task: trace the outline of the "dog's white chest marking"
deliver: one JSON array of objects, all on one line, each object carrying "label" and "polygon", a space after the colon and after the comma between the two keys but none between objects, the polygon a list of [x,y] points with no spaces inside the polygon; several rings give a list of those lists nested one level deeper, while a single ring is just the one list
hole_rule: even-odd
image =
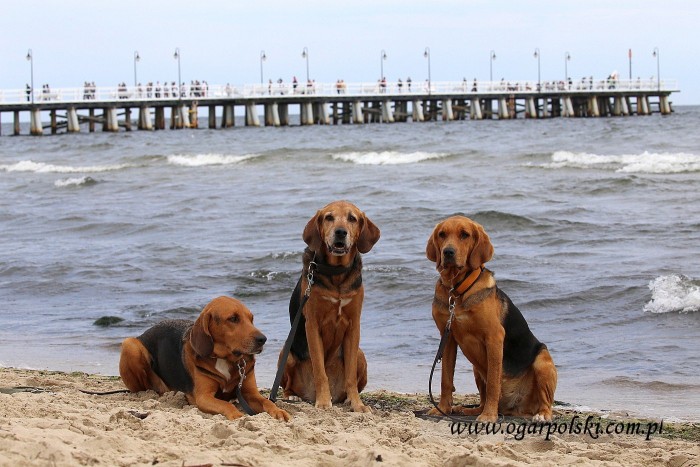
[{"label": "dog's white chest marking", "polygon": [[330,297],[324,296],[323,298],[333,303],[338,303],[338,313],[339,317],[342,313],[342,310],[344,306],[351,302],[353,298],[352,297],[348,298],[340,298]]},{"label": "dog's white chest marking", "polygon": [[225,359],[219,358],[216,362],[215,366],[216,370],[223,374],[227,381],[231,378],[231,376],[228,363]]}]

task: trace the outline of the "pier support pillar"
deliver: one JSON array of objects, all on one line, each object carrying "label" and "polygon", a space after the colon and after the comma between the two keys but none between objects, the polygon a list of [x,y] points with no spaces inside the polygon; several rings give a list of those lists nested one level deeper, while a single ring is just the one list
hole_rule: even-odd
[{"label": "pier support pillar", "polygon": [[185,105],[180,104],[177,108],[177,116],[178,114],[177,127],[179,129],[186,128],[190,128],[190,123],[189,114],[188,110]]},{"label": "pier support pillar", "polygon": [[19,136],[20,134],[20,112],[16,110],[14,111],[13,130],[13,135],[15,136]]},{"label": "pier support pillar", "polygon": [[382,121],[386,123],[394,123],[394,120],[395,121],[393,112],[391,108],[391,104],[389,100],[384,100],[382,103]]},{"label": "pier support pillar", "polygon": [[223,128],[229,128],[234,126],[235,122],[234,105],[223,105],[223,112],[221,126]]},{"label": "pier support pillar", "polygon": [[319,102],[315,107],[316,118],[313,119],[320,124],[326,125],[330,124],[330,119],[328,111],[328,105],[324,102]]},{"label": "pier support pillar", "polygon": [[360,124],[364,123],[364,116],[362,106],[362,102],[358,100],[352,103],[352,122],[355,123]]},{"label": "pier support pillar", "polygon": [[103,109],[104,120],[103,125],[103,131],[108,132],[118,132],[119,129],[118,124],[117,109],[114,107],[108,108]]},{"label": "pier support pillar", "polygon": [[413,101],[412,102],[412,121],[416,122],[420,122],[424,121],[423,104],[423,102],[419,100],[415,100]]},{"label": "pier support pillar", "polygon": [[476,120],[481,120],[483,119],[483,115],[479,99],[477,98],[472,98],[470,102],[471,102],[470,109],[470,118]]},{"label": "pier support pillar", "polygon": [[43,131],[41,119],[41,111],[38,109],[32,109],[30,112],[30,135],[36,136],[43,135]]},{"label": "pier support pillar", "polygon": [[75,133],[80,131],[78,118],[77,113],[75,107],[69,107],[67,110],[67,132],[71,133]]},{"label": "pier support pillar", "polygon": [[187,113],[188,114],[189,128],[198,128],[198,106],[197,102],[193,102],[189,107],[189,109]]},{"label": "pier support pillar", "polygon": [[274,103],[270,104],[265,104],[265,126],[273,126],[277,127],[280,126],[280,121],[278,107],[278,103]]},{"label": "pier support pillar", "polygon": [[570,96],[565,96],[563,99],[563,110],[562,115],[566,117],[573,117],[574,115],[573,105],[572,100]]},{"label": "pier support pillar", "polygon": [[211,129],[216,129],[216,106],[212,105],[210,105],[208,109],[208,128]]},{"label": "pier support pillar", "polygon": [[[454,121],[454,114],[452,104],[452,99],[444,99],[442,103],[442,117],[443,121]],[[480,106],[478,111],[481,111]]]},{"label": "pier support pillar", "polygon": [[508,104],[505,97],[500,97],[498,100],[498,118],[501,119],[509,119],[510,115],[509,114]]},{"label": "pier support pillar", "polygon": [[637,114],[640,115],[648,115],[649,113],[649,108],[648,99],[646,95],[641,95],[637,97]]},{"label": "pier support pillar", "polygon": [[165,128],[165,107],[159,106],[160,107],[155,107],[155,125],[156,130],[164,130]]},{"label": "pier support pillar", "polygon": [[57,134],[57,117],[56,110],[54,109],[50,111],[50,122],[51,134]]},{"label": "pier support pillar", "polygon": [[659,96],[659,103],[660,111],[662,115],[667,115],[671,113],[671,108],[668,96],[666,95],[663,95]]},{"label": "pier support pillar", "polygon": [[128,108],[125,108],[124,119],[124,126],[126,131],[131,131],[131,108],[126,107]]},{"label": "pier support pillar", "polygon": [[282,126],[289,126],[290,122],[289,117],[289,105],[285,103],[283,104],[278,104],[278,109],[280,124]]},{"label": "pier support pillar", "polygon": [[599,111],[597,97],[593,96],[588,98],[588,112],[589,116],[597,117],[601,116]]},{"label": "pier support pillar", "polygon": [[535,101],[535,98],[529,96],[526,100],[526,113],[527,117],[532,118],[538,118],[537,105]]},{"label": "pier support pillar", "polygon": [[259,117],[257,111],[257,107],[255,103],[247,103],[245,107],[245,112],[246,126],[250,126],[259,127],[260,123]]},{"label": "pier support pillar", "polygon": [[313,125],[314,121],[313,116],[313,104],[310,102],[303,102],[300,104],[301,108],[301,125]]},{"label": "pier support pillar", "polygon": [[150,109],[145,106],[139,107],[138,126],[138,130],[153,130],[153,127],[151,119]]},{"label": "pier support pillar", "polygon": [[95,109],[91,108],[92,109],[89,109],[88,127],[88,131],[91,133],[95,132],[95,122],[96,124],[95,115]]}]

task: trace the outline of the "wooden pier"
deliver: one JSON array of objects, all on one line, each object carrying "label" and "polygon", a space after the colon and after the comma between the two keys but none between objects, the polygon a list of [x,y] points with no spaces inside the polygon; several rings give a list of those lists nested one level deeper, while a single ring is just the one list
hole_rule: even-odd
[{"label": "wooden pier", "polygon": [[672,110],[671,95],[678,90],[675,82],[650,80],[591,80],[576,83],[552,82],[436,82],[420,84],[392,83],[387,85],[359,83],[351,84],[341,83],[303,85],[279,84],[233,87],[229,85],[192,88],[143,86],[112,88],[71,88],[30,92],[26,90],[0,90],[0,133],[4,116],[10,114],[13,122],[11,135],[20,135],[22,114],[29,114],[29,135],[43,135],[47,129],[52,135],[60,132],[158,130],[202,127],[199,117],[201,111],[206,114],[207,128],[229,128],[235,125],[237,116],[242,118],[245,126],[275,126],[330,124],[356,124],[379,123],[530,118],[535,119],[563,117],[572,118],[592,117],[645,116],[653,113],[670,114]]}]

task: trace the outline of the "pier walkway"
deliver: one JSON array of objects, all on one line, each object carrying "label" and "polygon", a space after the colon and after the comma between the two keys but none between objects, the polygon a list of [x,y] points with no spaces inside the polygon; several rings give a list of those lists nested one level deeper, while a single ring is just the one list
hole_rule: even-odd
[{"label": "pier walkway", "polygon": [[3,116],[10,113],[13,123],[11,134],[20,135],[22,113],[29,113],[29,135],[43,135],[47,129],[51,133],[89,131],[163,130],[168,126],[172,129],[200,128],[199,113],[204,108],[209,128],[229,128],[235,126],[237,111],[247,126],[274,126],[326,124],[350,124],[464,120],[571,117],[597,117],[666,114],[672,113],[670,95],[678,91],[676,80],[597,80],[587,79],[571,82],[519,82],[497,81],[426,82],[356,83],[279,83],[236,86],[220,85],[194,87],[173,85],[69,88],[34,90],[0,90],[0,132]]}]

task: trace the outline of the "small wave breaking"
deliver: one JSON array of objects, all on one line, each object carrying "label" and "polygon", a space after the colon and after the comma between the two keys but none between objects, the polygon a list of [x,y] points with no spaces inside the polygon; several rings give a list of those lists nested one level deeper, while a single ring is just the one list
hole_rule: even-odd
[{"label": "small wave breaking", "polygon": [[35,162],[30,160],[26,160],[12,164],[4,165],[0,165],[0,170],[8,172],[23,172],[46,173],[98,173],[102,172],[115,171],[130,167],[130,164],[124,164],[97,166],[75,166],[57,165],[40,162]]},{"label": "small wave breaking", "polygon": [[167,162],[174,165],[190,167],[197,167],[215,165],[228,165],[235,164],[258,157],[256,154],[242,155],[206,154],[198,154],[194,155],[171,155],[167,156]]},{"label": "small wave breaking", "polygon": [[671,312],[684,313],[695,312],[700,311],[700,284],[685,275],[677,274],[661,276],[653,280],[649,283],[649,288],[652,293],[652,299],[644,306],[644,311],[655,313],[667,313]]},{"label": "small wave breaking", "polygon": [[447,157],[447,154],[443,153],[416,152],[410,153],[404,153],[393,151],[383,151],[381,152],[352,152],[335,154],[331,155],[334,160],[338,160],[346,162],[350,162],[361,165],[392,165],[417,163],[429,160]]},{"label": "small wave breaking", "polygon": [[551,169],[572,168],[611,170],[620,173],[674,174],[700,172],[700,155],[685,153],[656,153],[644,152],[640,154],[614,155],[603,155],[588,153],[579,153],[564,151],[557,151],[552,154],[550,163],[543,164],[542,167]]},{"label": "small wave breaking", "polygon": [[55,186],[59,188],[67,187],[80,186],[89,186],[97,184],[97,181],[91,177],[87,176],[79,177],[56,180],[54,183]]}]

